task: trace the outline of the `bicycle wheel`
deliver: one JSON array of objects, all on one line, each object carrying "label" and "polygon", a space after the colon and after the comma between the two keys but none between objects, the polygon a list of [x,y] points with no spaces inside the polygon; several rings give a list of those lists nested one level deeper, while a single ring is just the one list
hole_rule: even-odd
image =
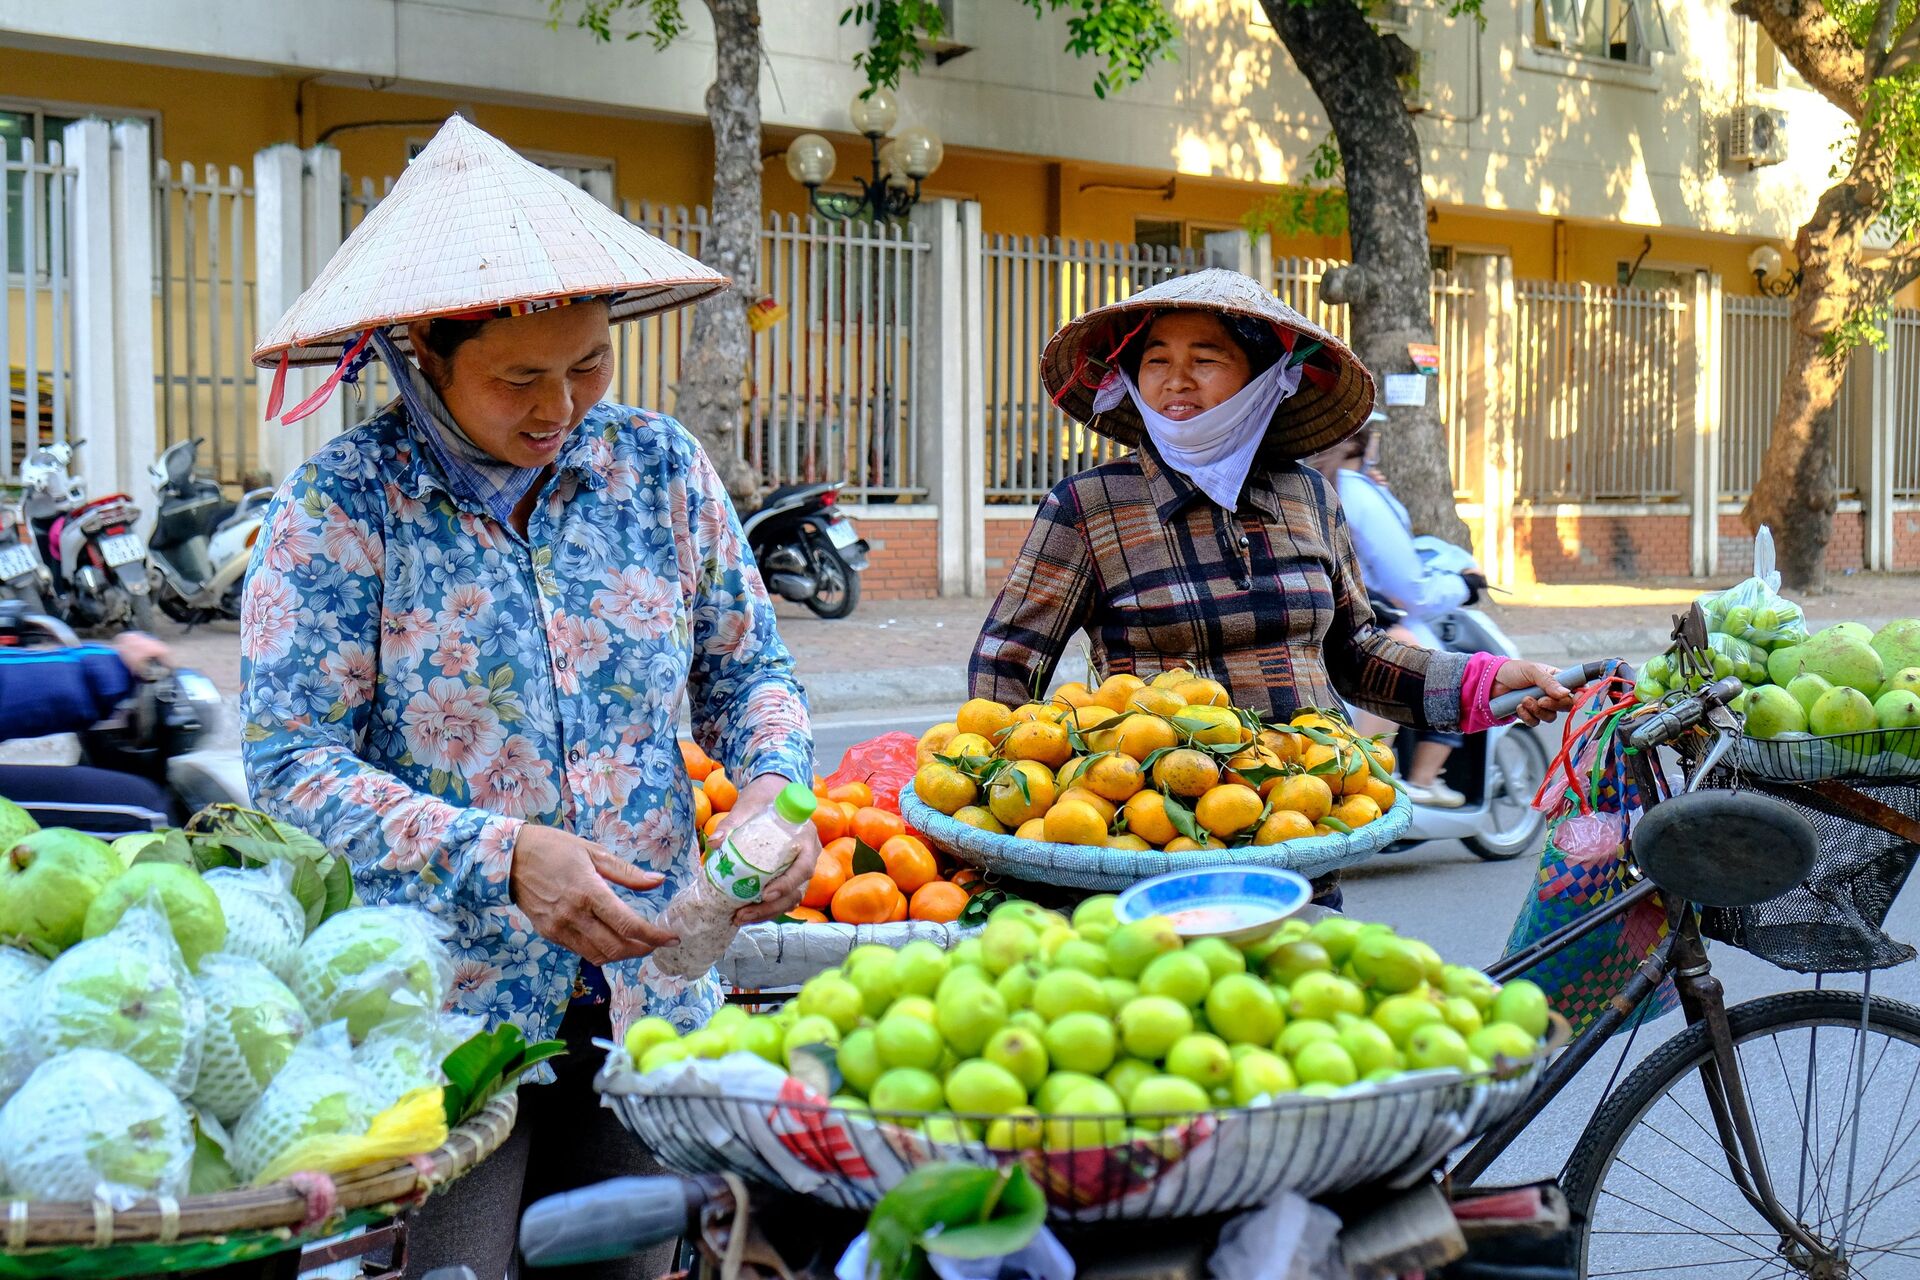
[{"label": "bicycle wheel", "polygon": [[[1746,1002],[1727,1013],[1766,1167],[1779,1200],[1811,1234],[1842,1249],[1855,1276],[1920,1276],[1920,1008],[1851,991],[1799,991]],[[1679,1275],[1747,1280],[1810,1274],[1791,1259],[1779,1233],[1744,1199],[1729,1174],[1699,1069],[1711,1057],[1704,1028],[1696,1024],[1659,1047],[1606,1099],[1581,1137],[1561,1179],[1581,1234],[1582,1276]]]}]

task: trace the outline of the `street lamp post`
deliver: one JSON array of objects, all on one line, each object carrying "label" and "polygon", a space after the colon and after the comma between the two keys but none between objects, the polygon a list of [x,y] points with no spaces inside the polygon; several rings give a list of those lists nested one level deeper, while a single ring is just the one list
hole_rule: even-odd
[{"label": "street lamp post", "polygon": [[898,106],[890,91],[879,87],[864,97],[856,96],[848,109],[854,128],[870,141],[870,178],[853,177],[856,192],[821,191],[820,187],[832,176],[837,157],[832,143],[820,134],[808,133],[795,138],[785,151],[785,164],[791,176],[808,189],[811,206],[823,216],[838,219],[865,217],[880,220],[904,216],[920,198],[920,183],[940,166],[944,145],[931,130],[915,125],[890,138],[886,136],[898,120]]},{"label": "street lamp post", "polygon": [[1782,298],[1792,296],[1798,289],[1802,280],[1802,272],[1798,267],[1789,274],[1784,273],[1782,255],[1770,245],[1759,245],[1751,252],[1747,260],[1747,265],[1755,279],[1757,286],[1764,295]]}]

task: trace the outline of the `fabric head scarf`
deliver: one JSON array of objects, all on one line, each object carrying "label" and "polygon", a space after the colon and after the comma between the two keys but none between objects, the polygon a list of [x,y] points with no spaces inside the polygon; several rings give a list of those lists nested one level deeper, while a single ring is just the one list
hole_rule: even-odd
[{"label": "fabric head scarf", "polygon": [[384,330],[374,330],[373,339],[393,373],[401,398],[443,471],[455,496],[477,504],[503,526],[511,527],[514,510],[539,479],[543,468],[522,468],[498,460],[475,443],[457,423],[418,365],[399,352]]},{"label": "fabric head scarf", "polygon": [[1228,400],[1184,421],[1166,418],[1146,404],[1132,378],[1122,369],[1096,393],[1093,406],[1097,413],[1118,405],[1123,394],[1131,398],[1162,460],[1189,479],[1220,507],[1233,512],[1277,407],[1298,389],[1305,365],[1282,359],[1269,367]]}]

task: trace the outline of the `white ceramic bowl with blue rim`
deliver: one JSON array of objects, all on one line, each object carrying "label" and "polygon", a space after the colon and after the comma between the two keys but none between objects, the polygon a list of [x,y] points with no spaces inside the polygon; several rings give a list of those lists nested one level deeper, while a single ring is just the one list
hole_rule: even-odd
[{"label": "white ceramic bowl with blue rim", "polygon": [[1292,871],[1254,866],[1223,866],[1168,873],[1138,882],[1120,893],[1115,906],[1116,919],[1125,924],[1155,916],[1167,916],[1182,938],[1218,937],[1237,944],[1259,940],[1312,900],[1309,880]]}]

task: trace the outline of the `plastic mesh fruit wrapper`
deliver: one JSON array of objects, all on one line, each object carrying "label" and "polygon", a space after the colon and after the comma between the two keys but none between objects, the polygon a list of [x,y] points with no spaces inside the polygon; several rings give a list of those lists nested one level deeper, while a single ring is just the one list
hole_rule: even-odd
[{"label": "plastic mesh fruit wrapper", "polygon": [[48,966],[46,959],[16,948],[0,946],[0,1104],[25,1082],[32,1069],[35,1057],[31,1036],[31,1013],[36,998],[35,985]]},{"label": "plastic mesh fruit wrapper", "polygon": [[765,922],[740,928],[716,970],[722,980],[734,989],[765,989],[797,984],[842,963],[854,947],[873,943],[897,949],[915,940],[928,940],[946,951],[969,937],[978,936],[983,926],[968,926],[953,922],[906,921],[880,924],[798,923]]},{"label": "plastic mesh fruit wrapper", "polygon": [[196,1085],[205,1015],[203,998],[189,973],[165,917],[151,895],[146,901],[128,910],[109,933],[80,943],[59,956],[40,979],[31,1032],[36,1052],[45,1057],[80,1048],[95,1048],[125,1055],[183,1099]]},{"label": "plastic mesh fruit wrapper", "polygon": [[252,1181],[288,1146],[311,1135],[362,1134],[380,1109],[377,1085],[353,1061],[350,1037],[344,1021],[317,1028],[298,1045],[290,1059],[234,1128],[234,1170],[243,1181]]},{"label": "plastic mesh fruit wrapper", "polygon": [[1312,879],[1364,861],[1404,836],[1411,826],[1412,805],[1402,800],[1374,821],[1349,833],[1310,837],[1264,846],[1219,847],[1172,853],[1049,843],[984,831],[944,815],[919,799],[911,784],[900,793],[901,816],[945,852],[980,869],[1047,884],[1102,891],[1118,891],[1144,878],[1176,871],[1223,866],[1259,866],[1293,871]]},{"label": "plastic mesh fruit wrapper", "polygon": [[411,1011],[424,1016],[438,1013],[447,1003],[453,975],[453,960],[444,942],[445,926],[424,913],[404,906],[350,908],[326,920],[301,945],[288,981],[316,1025],[344,1018],[355,1041],[364,1039],[376,1026]]},{"label": "plastic mesh fruit wrapper", "polygon": [[1419,1072],[1385,1083],[1355,1085],[1330,1098],[1288,1094],[1270,1104],[1201,1113],[1188,1122],[1111,1147],[994,1149],[977,1140],[938,1142],[881,1116],[836,1108],[763,1060],[748,1054],[672,1063],[641,1076],[616,1046],[597,1082],[605,1100],[667,1167],[686,1172],[733,1172],[754,1181],[849,1209],[867,1209],[918,1165],[942,1159],[996,1165],[1019,1161],[1047,1195],[1053,1218],[1079,1221],[1197,1216],[1251,1207],[1289,1190],[1311,1197],[1369,1184],[1427,1177],[1448,1151],[1477,1135],[1517,1108],[1530,1092],[1544,1057],[1511,1078],[1467,1077],[1453,1070]]},{"label": "plastic mesh fruit wrapper", "polygon": [[196,981],[206,1005],[200,1072],[191,1100],[225,1123],[232,1123],[259,1097],[310,1029],[310,1019],[291,989],[256,959],[226,953],[204,956]]},{"label": "plastic mesh fruit wrapper", "polygon": [[99,1196],[119,1211],[150,1195],[186,1195],[194,1142],[192,1122],[185,1108],[166,1087],[123,1055],[85,1047],[53,1057],[40,1064],[0,1113],[0,1159],[13,1193],[29,1200],[89,1200]]},{"label": "plastic mesh fruit wrapper", "polygon": [[447,1083],[442,1067],[445,1057],[469,1038],[485,1029],[483,1019],[446,1013],[429,1018],[405,1018],[376,1028],[354,1052],[354,1061],[374,1085],[377,1104],[386,1108],[414,1089],[434,1087]]},{"label": "plastic mesh fruit wrapper", "polygon": [[256,960],[284,981],[289,977],[296,955],[306,933],[306,913],[290,889],[294,872],[290,863],[276,862],[257,868],[215,868],[202,875],[219,900],[228,925],[228,938],[222,950]]}]

